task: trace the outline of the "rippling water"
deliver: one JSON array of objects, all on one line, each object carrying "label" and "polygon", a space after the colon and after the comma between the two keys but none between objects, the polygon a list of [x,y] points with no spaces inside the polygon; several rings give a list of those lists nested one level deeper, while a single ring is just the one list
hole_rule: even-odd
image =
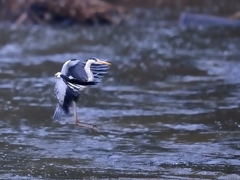
[{"label": "rippling water", "polygon": [[[239,141],[240,93],[240,65],[239,58],[240,36],[235,32],[225,30],[221,32],[213,30],[191,30],[183,31],[179,28],[176,20],[159,19],[155,12],[147,11],[141,20],[134,20],[127,24],[114,27],[101,26],[89,27],[57,28],[43,27],[0,27],[0,103],[1,114],[0,125],[0,172],[1,178],[10,179],[38,179],[95,178],[119,178],[188,179],[240,179],[240,145]],[[105,59],[112,63],[109,73],[104,79],[102,83],[86,91],[78,103],[78,113],[81,120],[99,125],[103,129],[101,133],[93,132],[75,127],[71,116],[66,118],[61,122],[55,122],[51,119],[56,103],[53,93],[54,80],[54,74],[59,71],[65,61],[72,58],[84,59],[93,56]]]}]

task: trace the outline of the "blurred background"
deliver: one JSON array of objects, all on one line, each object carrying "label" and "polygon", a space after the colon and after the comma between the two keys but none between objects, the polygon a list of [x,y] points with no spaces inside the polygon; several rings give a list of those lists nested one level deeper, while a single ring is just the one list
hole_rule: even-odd
[{"label": "blurred background", "polygon": [[[240,116],[240,60],[240,25],[239,21],[240,1],[236,0],[150,0],[146,1],[136,0],[60,0],[56,1],[36,0],[0,0],[0,108],[1,112],[0,125],[0,179],[47,179],[118,178],[181,179],[240,179],[240,144],[239,140]],[[105,59],[112,63],[109,72],[104,78],[102,83],[87,90],[78,102],[78,115],[81,121],[97,124],[103,131],[99,133],[74,127],[72,116],[66,118],[61,122],[53,122],[52,117],[57,101],[54,96],[53,91],[55,81],[54,74],[59,71],[66,60],[75,58],[84,59],[94,57]]]}]

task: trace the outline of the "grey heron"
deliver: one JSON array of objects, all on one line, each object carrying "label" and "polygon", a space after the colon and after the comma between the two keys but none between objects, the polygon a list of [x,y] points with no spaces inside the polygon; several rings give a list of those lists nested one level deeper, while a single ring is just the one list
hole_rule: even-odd
[{"label": "grey heron", "polygon": [[104,75],[107,73],[108,67],[111,64],[105,61],[103,61],[93,57],[88,59],[84,61],[76,59],[72,59],[65,62],[62,67],[61,72],[55,73],[56,81],[54,89],[54,93],[58,101],[55,112],[53,116],[53,120],[61,120],[64,114],[69,114],[69,109],[72,104],[73,110],[73,115],[74,121],[76,126],[92,129],[98,131],[96,125],[79,121],[77,115],[77,109],[76,104],[82,92],[83,91],[90,86],[99,83]]}]

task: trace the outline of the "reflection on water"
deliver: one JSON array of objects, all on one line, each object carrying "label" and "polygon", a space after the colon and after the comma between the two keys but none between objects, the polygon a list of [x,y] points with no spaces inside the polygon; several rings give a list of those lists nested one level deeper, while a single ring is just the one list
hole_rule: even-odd
[{"label": "reflection on water", "polygon": [[[56,178],[90,178],[94,177],[105,178],[165,178],[239,179],[240,168],[239,137],[239,116],[240,82],[239,78],[240,37],[230,32],[222,36],[206,31],[182,31],[176,26],[178,22],[159,21],[155,15],[150,13],[145,19],[116,27],[92,27],[60,29],[45,27],[22,28],[0,27],[0,52],[0,108],[2,113],[0,123],[1,128],[0,139],[1,177],[7,179]],[[102,133],[93,132],[75,127],[71,116],[66,118],[61,122],[53,122],[51,118],[55,107],[56,101],[53,94],[54,75],[61,67],[64,61],[71,58],[87,58],[94,56],[108,59],[112,64],[110,71],[102,83],[86,91],[80,99],[78,113],[81,120],[100,125]]]}]

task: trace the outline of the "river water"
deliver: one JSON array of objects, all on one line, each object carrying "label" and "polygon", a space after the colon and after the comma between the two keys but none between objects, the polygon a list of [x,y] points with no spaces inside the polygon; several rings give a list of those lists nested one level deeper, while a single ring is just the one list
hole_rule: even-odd
[{"label": "river water", "polygon": [[[158,11],[136,9],[135,13],[141,18],[132,20],[128,23],[114,27],[104,26],[62,28],[58,27],[20,27],[0,25],[0,107],[1,111],[0,128],[0,179],[42,179],[123,178],[182,179],[240,179],[240,143],[239,138],[240,120],[240,70],[240,37],[236,31],[224,30],[220,31],[210,30],[183,30],[179,28],[177,20],[163,18],[157,14]],[[81,98],[78,104],[78,115],[82,121],[96,124],[102,128],[100,133],[74,127],[72,116],[64,118],[63,122],[53,122],[52,117],[56,103],[53,90],[55,80],[54,74],[60,70],[62,65],[66,60],[74,58],[85,59],[93,56],[104,59],[112,63],[109,72],[104,78],[102,83],[87,90]]]}]

